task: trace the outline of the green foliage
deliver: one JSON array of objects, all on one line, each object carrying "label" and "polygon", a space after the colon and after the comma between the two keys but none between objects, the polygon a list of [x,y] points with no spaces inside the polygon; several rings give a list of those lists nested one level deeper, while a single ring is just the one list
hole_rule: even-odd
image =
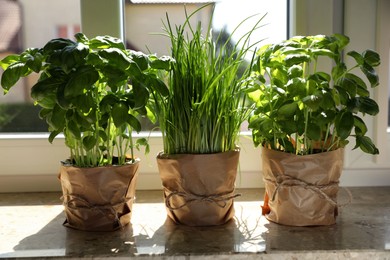
[{"label": "green foliage", "polygon": [[[189,21],[204,6],[190,14],[186,14],[186,20],[183,25],[172,27],[168,15],[164,26],[166,35],[171,41],[171,52],[174,62],[167,78],[169,91],[166,95],[155,93],[155,107],[161,130],[163,135],[164,153],[169,154],[190,153],[194,154],[223,152],[236,149],[236,141],[240,131],[240,125],[249,115],[245,91],[248,84],[244,79],[249,76],[250,70],[245,71],[243,75],[239,75],[241,67],[247,65],[244,56],[248,53],[250,48],[249,37],[257,27],[261,19],[257,22],[256,26],[236,43],[231,47],[232,35],[223,39],[223,35],[219,34],[214,42],[211,31],[211,22],[202,32],[202,26],[199,21],[195,29]],[[241,50],[238,46],[242,46]]]},{"label": "green foliage", "polygon": [[[39,115],[47,123],[50,134],[49,139],[51,143],[58,134],[63,133],[65,137],[65,143],[70,148],[71,158],[74,165],[82,167],[91,167],[113,164],[113,156],[118,157],[118,165],[124,164],[129,160],[134,161],[134,153],[133,149],[146,144],[145,140],[133,143],[132,131],[140,132],[141,124],[136,116],[147,115],[146,106],[149,100],[149,96],[152,91],[163,94],[167,91],[157,76],[160,68],[169,68],[170,59],[166,57],[159,58],[154,55],[149,55],[125,49],[123,42],[116,38],[108,36],[100,36],[90,39],[80,33],[75,35],[76,41],[65,39],[54,39],[50,41],[41,49],[28,49],[19,55],[11,55],[3,59],[0,64],[5,70],[1,79],[1,84],[6,94],[21,77],[25,77],[33,72],[40,73],[39,79],[31,90],[31,96],[36,104],[42,108]],[[130,152],[130,158],[125,154]]]},{"label": "green foliage", "polygon": [[[349,137],[354,137],[356,141],[356,147],[369,154],[378,154],[379,152],[370,138],[366,136],[367,128],[364,122],[360,116],[366,114],[374,116],[380,111],[376,102],[370,98],[369,88],[379,86],[379,80],[374,68],[380,64],[380,57],[376,52],[369,50],[359,53],[355,51],[348,52],[346,58],[352,58],[353,67],[348,68],[343,60],[343,50],[349,42],[349,37],[337,34],[329,36],[298,36],[277,44],[265,46],[258,51],[256,63],[252,67],[252,79],[253,87],[248,95],[254,102],[254,110],[250,117],[249,124],[252,134],[254,144],[301,155],[331,150],[346,146]],[[333,65],[329,72],[318,70],[321,62],[328,62]]]}]

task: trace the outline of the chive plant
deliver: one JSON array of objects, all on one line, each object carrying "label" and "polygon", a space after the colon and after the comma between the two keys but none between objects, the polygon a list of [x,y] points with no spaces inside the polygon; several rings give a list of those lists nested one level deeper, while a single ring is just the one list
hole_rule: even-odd
[{"label": "chive plant", "polygon": [[171,55],[174,61],[171,65],[171,69],[167,78],[169,91],[168,96],[162,96],[155,93],[155,105],[158,112],[159,125],[162,130],[164,150],[164,154],[179,154],[183,153],[194,154],[214,153],[223,152],[236,149],[236,143],[242,122],[246,120],[250,110],[247,105],[245,91],[248,85],[245,79],[250,75],[250,71],[245,69],[244,73],[239,73],[243,66],[248,65],[245,57],[256,43],[250,44],[250,36],[258,28],[263,17],[243,36],[231,47],[232,37],[238,27],[251,17],[244,19],[228,37],[222,39],[222,32],[213,37],[211,27],[212,16],[204,35],[200,21],[196,26],[191,25],[190,20],[204,6],[189,15],[185,10],[186,19],[183,25],[173,27],[167,14],[164,26],[165,35],[171,39]]}]

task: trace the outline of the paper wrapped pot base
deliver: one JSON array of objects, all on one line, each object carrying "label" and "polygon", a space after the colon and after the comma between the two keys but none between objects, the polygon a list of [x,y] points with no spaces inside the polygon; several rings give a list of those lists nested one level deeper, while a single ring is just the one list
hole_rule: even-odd
[{"label": "paper wrapped pot base", "polygon": [[343,166],[343,149],[338,149],[334,151],[302,156],[282,152],[263,148],[262,151],[263,175],[266,191],[266,196],[264,205],[262,206],[263,212],[268,220],[285,225],[298,226],[330,225],[335,223],[337,214],[337,195],[339,188],[339,180]]},{"label": "paper wrapped pot base", "polygon": [[234,194],[239,156],[239,150],[221,153],[211,154],[189,154],[165,155],[161,153],[157,156],[157,161],[160,175],[164,189],[164,196],[168,216],[176,223],[191,226],[211,226],[224,224],[234,217],[234,211],[233,198],[239,195]]},{"label": "paper wrapped pot base", "polygon": [[61,183],[63,194],[63,201],[65,208],[66,219],[64,225],[73,228],[80,230],[93,231],[110,231],[118,229],[124,226],[130,222],[132,211],[132,207],[135,196],[135,188],[138,172],[139,162],[122,166],[111,166],[88,168],[82,168],[70,166],[61,166],[59,176]]}]

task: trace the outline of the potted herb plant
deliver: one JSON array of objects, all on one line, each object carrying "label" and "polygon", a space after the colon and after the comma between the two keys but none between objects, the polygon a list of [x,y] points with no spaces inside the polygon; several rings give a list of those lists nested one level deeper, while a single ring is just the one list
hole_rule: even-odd
[{"label": "potted herb plant", "polygon": [[155,107],[163,138],[163,150],[157,157],[158,166],[163,187],[166,207],[168,216],[177,223],[193,226],[206,226],[224,224],[234,216],[233,199],[238,196],[235,192],[235,181],[239,157],[239,148],[237,144],[241,124],[249,114],[249,109],[247,105],[245,91],[247,84],[244,79],[249,75],[250,71],[240,72],[243,66],[247,65],[245,58],[250,49],[249,39],[251,34],[256,28],[258,24],[235,44],[231,45],[232,35],[223,40],[220,33],[213,41],[210,22],[204,32],[200,23],[194,28],[189,21],[204,6],[190,14],[186,14],[186,20],[183,25],[177,26],[173,30],[167,14],[167,22],[164,26],[167,35],[171,41],[171,55],[174,60],[167,79],[169,92],[167,96],[155,95]]},{"label": "potted herb plant", "polygon": [[[367,135],[367,128],[361,116],[365,114],[375,116],[379,111],[377,103],[371,98],[369,89],[378,85],[379,81],[374,68],[380,64],[380,57],[375,51],[367,50],[361,53],[350,51],[345,57],[352,59],[353,66],[348,68],[343,58],[343,51],[349,42],[349,37],[336,34],[329,36],[320,35],[312,36],[297,36],[277,44],[264,46],[258,51],[256,61],[253,67],[253,89],[248,95],[254,102],[254,108],[249,120],[249,127],[252,131],[254,146],[262,145],[263,174],[266,190],[266,196],[263,211],[269,220],[283,224],[300,226],[313,225],[334,225],[337,214],[337,196],[339,179],[343,166],[343,148],[354,138],[356,147],[369,154],[378,154],[379,151]],[[324,70],[323,64],[329,64],[332,69]]]},{"label": "potted herb plant", "polygon": [[1,84],[6,94],[19,79],[33,73],[40,73],[39,78],[31,90],[31,96],[37,106],[42,107],[38,115],[47,123],[50,134],[48,139],[51,143],[55,137],[63,133],[66,145],[70,151],[70,158],[62,162],[59,178],[61,182],[66,215],[66,225],[80,230],[114,230],[127,224],[130,220],[139,161],[134,154],[134,149],[147,144],[145,139],[134,140],[132,136],[133,131],[139,132],[142,128],[138,116],[147,114],[146,106],[151,90],[160,93],[165,86],[156,76],[158,69],[169,66],[169,59],[159,59],[155,56],[127,50],[121,40],[108,36],[100,36],[90,39],[81,33],[75,35],[76,41],[61,38],[51,40],[42,48],[30,48],[18,55],[7,56],[0,62],[4,70],[1,80]]}]

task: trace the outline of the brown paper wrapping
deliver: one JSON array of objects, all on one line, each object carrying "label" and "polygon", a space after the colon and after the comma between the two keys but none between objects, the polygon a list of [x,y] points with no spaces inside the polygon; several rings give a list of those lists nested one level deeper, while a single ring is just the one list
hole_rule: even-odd
[{"label": "brown paper wrapping", "polygon": [[64,225],[70,227],[81,230],[94,231],[110,231],[115,230],[124,226],[130,222],[133,202],[135,197],[135,188],[138,172],[139,162],[122,166],[111,166],[88,168],[83,168],[61,165],[59,178],[60,178],[63,194],[63,202],[65,207],[66,219]]},{"label": "brown paper wrapping", "polygon": [[214,154],[189,154],[165,155],[161,153],[157,156],[157,161],[161,179],[164,190],[164,197],[168,216],[177,223],[192,226],[208,226],[224,224],[234,217],[234,208],[233,201],[234,197],[239,196],[234,194],[239,156],[239,148],[237,150]]},{"label": "brown paper wrapping", "polygon": [[331,225],[336,222],[337,210],[337,195],[339,188],[339,180],[343,166],[343,149],[339,149],[329,152],[301,156],[263,148],[262,151],[263,175],[266,191],[266,196],[263,207],[263,212],[268,220],[285,225],[298,226]]}]

